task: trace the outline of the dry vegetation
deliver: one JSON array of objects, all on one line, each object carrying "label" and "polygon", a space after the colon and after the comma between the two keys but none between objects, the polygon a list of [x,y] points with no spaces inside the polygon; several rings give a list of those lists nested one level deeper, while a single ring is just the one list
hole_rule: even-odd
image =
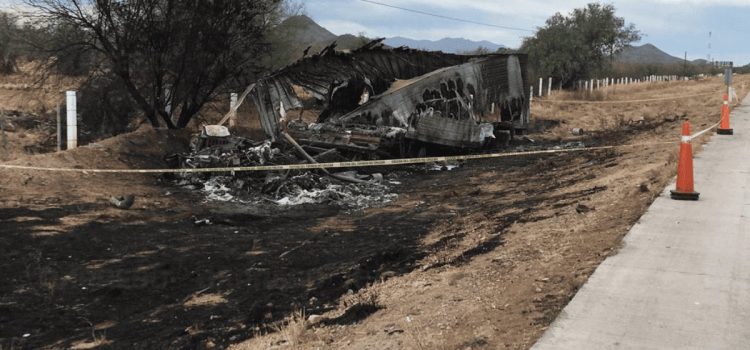
[{"label": "dry vegetation", "polygon": [[0,110],[16,110],[45,116],[54,113],[57,104],[64,104],[65,91],[75,87],[82,82],[83,78],[59,76],[60,75],[50,76],[39,72],[38,63],[32,62],[23,62],[19,64],[17,73],[2,76],[0,80]]},{"label": "dry vegetation", "polygon": [[[527,349],[533,344],[603,259],[616,252],[623,236],[674,176],[677,146],[651,143],[678,139],[681,120],[689,119],[698,130],[717,122],[721,103],[721,79],[619,87],[594,100],[631,100],[714,92],[716,96],[623,105],[534,103],[535,126],[529,137],[544,146],[577,141],[587,145],[648,144],[641,147],[583,153],[477,161],[450,172],[427,172],[414,166],[400,170],[399,200],[386,207],[353,213],[309,213],[300,217],[226,217],[221,225],[196,227],[192,218],[209,216],[213,207],[197,194],[175,188],[152,176],[54,174],[0,169],[0,252],[6,261],[0,268],[0,345],[4,348],[92,348],[103,345],[119,348],[172,348],[301,349]],[[185,148],[188,133],[144,129],[66,152],[30,156],[18,154],[13,164],[117,168],[160,167],[162,155]],[[105,202],[109,195],[135,193],[137,203],[131,211],[116,210]],[[748,76],[735,79],[741,97],[747,93]],[[552,99],[567,100],[577,97],[561,92]],[[585,135],[571,136],[571,128],[584,128]],[[309,243],[292,254],[284,254],[304,241]]]}]

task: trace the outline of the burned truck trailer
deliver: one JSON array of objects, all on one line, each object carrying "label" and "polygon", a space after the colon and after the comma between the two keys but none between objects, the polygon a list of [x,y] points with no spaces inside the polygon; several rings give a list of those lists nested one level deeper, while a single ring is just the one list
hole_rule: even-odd
[{"label": "burned truck trailer", "polygon": [[[457,55],[400,48],[392,49],[386,48],[377,40],[351,52],[335,51],[335,44],[323,50],[320,54],[305,58],[257,82],[251,94],[260,114],[262,128],[275,141],[281,132],[288,132],[304,145],[343,149],[375,156],[414,154],[415,145],[432,145],[458,149],[474,149],[500,144],[526,129],[530,118],[529,99],[524,88],[527,84],[526,56],[521,54],[495,54],[475,56]],[[308,122],[287,117],[292,110],[321,110],[316,122]]]}]

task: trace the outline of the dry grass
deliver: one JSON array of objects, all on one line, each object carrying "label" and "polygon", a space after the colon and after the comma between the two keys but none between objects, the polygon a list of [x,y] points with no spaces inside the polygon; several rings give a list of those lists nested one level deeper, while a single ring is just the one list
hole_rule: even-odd
[{"label": "dry grass", "polygon": [[445,349],[445,344],[438,340],[427,336],[428,332],[424,326],[417,323],[409,316],[405,317],[404,327],[405,331],[404,333],[407,339],[407,344],[409,348],[421,350],[434,349]]},{"label": "dry grass", "polygon": [[600,90],[591,91],[587,90],[578,90],[574,91],[567,91],[559,93],[557,97],[560,99],[570,100],[591,101],[603,101],[608,98],[608,94],[606,91]]},{"label": "dry grass", "polygon": [[274,327],[277,332],[282,335],[286,345],[295,347],[304,343],[306,339],[306,335],[308,328],[308,324],[304,310],[297,310],[290,315],[283,321],[275,327]]},{"label": "dry grass", "polygon": [[[580,128],[588,132],[595,132],[616,130],[628,125],[641,122],[649,123],[653,122],[681,120],[699,120],[709,115],[718,119],[721,103],[722,92],[725,88],[722,79],[716,77],[700,81],[686,81],[662,83],[648,83],[608,87],[595,92],[571,91],[557,91],[550,97],[532,103],[532,117],[537,121],[541,120],[559,122],[557,127],[546,129],[548,132],[544,137],[556,139],[565,139],[570,137],[572,128]],[[745,96],[750,76],[739,76],[734,80],[738,96]],[[593,102],[645,100],[664,97],[664,100],[633,103],[556,103],[543,101],[589,101]],[[700,94],[715,94],[691,98],[669,98],[689,96]]]},{"label": "dry grass", "polygon": [[[327,314],[318,317],[320,321],[311,321],[302,309],[293,312],[283,320],[266,327],[258,327],[253,338],[241,343],[233,345],[230,349],[241,350],[249,350],[275,348],[281,347],[295,349],[326,348],[327,342],[323,340],[319,334],[311,329],[325,326],[326,321],[341,321],[345,323],[354,322],[350,318],[369,314],[383,308],[376,288],[370,287],[355,293],[350,293],[341,297],[338,309]],[[269,334],[262,330],[270,330]]]},{"label": "dry grass", "polygon": [[83,319],[91,326],[91,340],[86,340],[77,342],[72,345],[70,349],[77,350],[81,350],[92,349],[112,344],[111,340],[108,340],[104,331],[97,332],[97,327],[93,323],[86,319]]},{"label": "dry grass", "polygon": [[[656,98],[675,96],[688,95],[696,93],[706,92],[707,87],[712,86],[718,87],[724,83],[717,79],[710,79],[707,81],[685,81],[650,83],[640,83],[628,85],[623,85],[611,86],[591,91],[587,90],[561,91],[553,91],[552,97],[545,97],[544,99],[563,101],[609,101]],[[740,87],[741,91],[746,88]],[[658,92],[658,96],[653,94]]]},{"label": "dry grass", "polygon": [[228,302],[224,295],[216,293],[210,293],[206,294],[194,295],[184,302],[184,306],[189,308],[203,306],[213,306],[221,304],[224,304]]},{"label": "dry grass", "polygon": [[358,293],[348,294],[343,296],[340,301],[341,309],[345,310],[349,310],[355,307],[373,309],[378,309],[382,307],[382,306],[379,300],[379,295],[375,288],[369,288],[358,291]]}]

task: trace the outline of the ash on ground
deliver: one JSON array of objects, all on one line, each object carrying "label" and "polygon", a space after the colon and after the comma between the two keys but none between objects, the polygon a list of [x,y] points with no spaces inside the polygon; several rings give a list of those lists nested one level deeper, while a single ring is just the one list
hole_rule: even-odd
[{"label": "ash on ground", "polygon": [[[362,173],[355,171],[335,172],[327,173],[322,170],[291,170],[266,172],[178,173],[176,181],[177,185],[202,193],[207,202],[230,202],[242,205],[288,207],[319,204],[332,206],[346,210],[356,210],[382,206],[394,200],[398,196],[390,191],[390,186],[397,178],[397,174],[390,174],[385,177],[378,173]],[[310,162],[292,148],[284,149],[285,144],[275,144],[270,141],[257,142],[246,138],[226,135],[223,130],[204,130],[191,144],[191,152],[167,157],[173,166],[188,169],[255,166],[264,165],[303,164]],[[343,161],[349,160],[336,150],[309,150],[310,154],[317,154],[313,158],[320,162]],[[222,135],[217,137],[211,135]]]}]

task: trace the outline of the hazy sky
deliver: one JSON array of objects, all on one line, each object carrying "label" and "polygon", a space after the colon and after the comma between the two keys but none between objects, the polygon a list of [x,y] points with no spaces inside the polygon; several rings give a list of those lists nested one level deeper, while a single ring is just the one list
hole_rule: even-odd
[{"label": "hazy sky", "polygon": [[[710,55],[716,60],[732,60],[741,66],[750,62],[750,0],[657,0],[647,1],[623,0],[606,2],[614,4],[618,14],[643,32],[644,37],[641,43],[652,43],[673,56],[682,57],[687,50],[689,59],[707,58],[709,51],[709,31],[712,35]],[[485,40],[516,48],[524,36],[530,36],[530,32],[507,30],[431,17],[367,3],[360,0],[305,0],[304,4],[309,15],[320,24],[336,34],[363,32],[372,37],[402,36],[417,39],[439,39],[445,37],[461,37],[473,40]],[[556,12],[567,13],[575,8],[582,7],[591,1],[579,0],[376,0],[383,3],[459,18],[503,26],[533,29],[544,25],[545,20]]]}]

